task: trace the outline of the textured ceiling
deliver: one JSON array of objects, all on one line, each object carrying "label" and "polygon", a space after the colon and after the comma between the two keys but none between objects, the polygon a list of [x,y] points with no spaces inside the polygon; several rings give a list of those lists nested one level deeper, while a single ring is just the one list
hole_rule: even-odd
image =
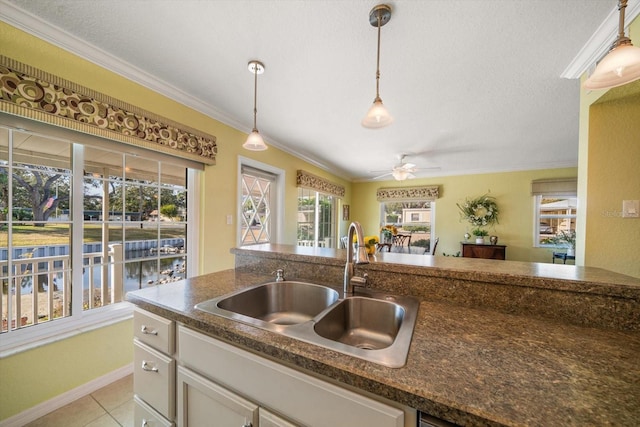
[{"label": "textured ceiling", "polygon": [[[116,56],[112,68],[126,75],[125,69],[149,82],[169,88],[166,93],[179,95],[179,100],[247,133],[252,128],[253,76],[247,69],[248,60],[259,59],[267,69],[258,79],[258,127],[268,143],[295,154],[344,177],[357,180],[373,178],[394,165],[400,153],[408,154],[407,160],[421,167],[438,167],[415,174],[426,176],[577,166],[579,83],[559,76],[616,5],[612,0],[427,0],[421,1],[399,0],[386,2],[394,9],[391,21],[382,28],[380,95],[396,121],[389,127],[377,130],[364,129],[359,123],[375,97],[376,29],[368,23],[369,10],[379,2],[366,0],[307,1],[103,0],[3,0],[34,15],[85,43],[95,52]],[[48,29],[36,20],[29,25]]]}]

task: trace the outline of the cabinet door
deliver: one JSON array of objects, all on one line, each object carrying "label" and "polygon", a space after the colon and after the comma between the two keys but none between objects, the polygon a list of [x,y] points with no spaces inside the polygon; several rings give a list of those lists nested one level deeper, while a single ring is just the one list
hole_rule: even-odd
[{"label": "cabinet door", "polygon": [[298,427],[298,426],[274,414],[263,408],[259,408],[259,427]]},{"label": "cabinet door", "polygon": [[204,426],[227,427],[258,427],[258,406],[201,376],[179,365],[177,375],[178,397],[178,413],[177,426],[182,427],[199,427]]}]

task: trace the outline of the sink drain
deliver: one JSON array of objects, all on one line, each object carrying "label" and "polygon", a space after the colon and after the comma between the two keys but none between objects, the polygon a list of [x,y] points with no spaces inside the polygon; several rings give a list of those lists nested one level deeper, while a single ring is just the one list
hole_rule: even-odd
[{"label": "sink drain", "polygon": [[359,344],[355,346],[361,349],[368,350],[374,350],[378,348],[374,346],[369,344]]}]

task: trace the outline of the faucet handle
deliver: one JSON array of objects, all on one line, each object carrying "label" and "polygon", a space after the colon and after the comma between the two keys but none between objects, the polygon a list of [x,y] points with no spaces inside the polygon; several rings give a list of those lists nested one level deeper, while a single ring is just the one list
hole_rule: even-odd
[{"label": "faucet handle", "polygon": [[351,285],[354,286],[359,286],[367,288],[371,286],[370,285],[368,281],[368,274],[364,273],[362,277],[359,277],[355,276],[351,278]]}]

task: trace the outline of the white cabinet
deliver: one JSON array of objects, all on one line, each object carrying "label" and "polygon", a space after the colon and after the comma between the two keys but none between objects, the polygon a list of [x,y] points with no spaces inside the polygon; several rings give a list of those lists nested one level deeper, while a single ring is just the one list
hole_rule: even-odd
[{"label": "white cabinet", "polygon": [[[178,352],[180,356],[180,364],[189,371],[197,372],[199,376],[252,402],[262,410],[266,410],[263,417],[268,426],[279,426],[302,425],[311,427],[365,425],[369,427],[399,427],[416,425],[415,411],[409,408],[399,408],[368,397],[264,358],[255,354],[181,326],[178,326]],[[178,402],[178,413],[185,413],[184,405],[190,405],[189,399],[180,398]],[[282,414],[287,419],[286,423],[280,425],[273,413]],[[261,424],[253,422],[254,427]]]},{"label": "white cabinet", "polygon": [[135,426],[172,426],[175,415],[175,361],[172,356],[175,350],[175,326],[174,322],[137,308],[134,312],[134,412]]},{"label": "white cabinet", "polygon": [[193,372],[180,366],[178,367],[177,382],[178,409],[177,426],[186,426],[196,427],[210,425],[215,419],[215,425],[223,427],[263,426],[259,421],[259,406]]},{"label": "white cabinet", "polygon": [[415,427],[417,411],[373,395],[364,395],[356,390],[350,390],[341,385],[281,364],[251,352],[195,331],[137,308],[134,314],[135,335],[134,342],[134,425],[144,427],[166,426],[195,427],[212,425],[224,427],[324,427],[365,425],[369,427]]}]

